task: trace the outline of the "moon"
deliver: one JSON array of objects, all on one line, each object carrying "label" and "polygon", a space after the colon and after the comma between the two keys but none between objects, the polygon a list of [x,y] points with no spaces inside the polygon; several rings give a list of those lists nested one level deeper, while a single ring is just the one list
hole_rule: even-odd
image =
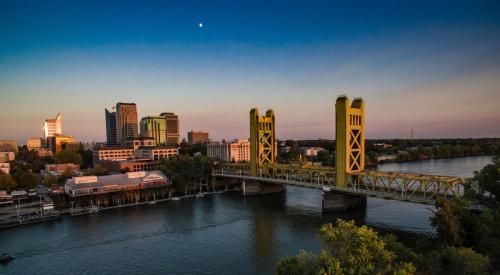
[{"label": "moon", "polygon": [[199,28],[203,28],[203,23],[201,22],[198,23]]}]

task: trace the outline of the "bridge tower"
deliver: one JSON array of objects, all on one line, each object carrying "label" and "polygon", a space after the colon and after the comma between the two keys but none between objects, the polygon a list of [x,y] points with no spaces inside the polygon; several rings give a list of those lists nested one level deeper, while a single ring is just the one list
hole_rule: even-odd
[{"label": "bridge tower", "polygon": [[347,178],[346,173],[360,171],[364,170],[365,158],[365,152],[364,101],[360,98],[355,98],[351,105],[348,96],[339,96],[336,101],[336,181],[336,185],[340,187],[345,187],[347,183]]},{"label": "bridge tower", "polygon": [[275,116],[273,110],[269,109],[264,116],[259,116],[259,112],[257,108],[250,109],[250,171],[252,176],[257,176],[258,169],[262,164],[269,163],[274,163],[276,160],[277,153],[275,131]]}]

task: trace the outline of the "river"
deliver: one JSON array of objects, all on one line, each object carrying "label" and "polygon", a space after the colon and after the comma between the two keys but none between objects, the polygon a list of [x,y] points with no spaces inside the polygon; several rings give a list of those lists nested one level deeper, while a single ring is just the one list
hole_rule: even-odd
[{"label": "river", "polygon": [[[338,218],[353,219],[359,224],[367,224],[383,231],[391,231],[418,236],[436,234],[428,221],[432,213],[429,206],[377,199],[368,199],[367,208],[340,213],[321,214],[321,192],[316,190],[288,187],[286,192],[264,196],[244,197],[235,193],[219,194],[196,198],[101,211],[93,215],[63,218],[58,221],[8,229],[0,231],[0,253],[7,252],[17,257],[7,265],[0,267],[0,274],[167,274],[273,274],[278,259],[297,254],[301,248],[316,252],[320,251],[321,244],[316,237],[321,224],[334,221]],[[460,158],[380,165],[379,170],[448,175],[467,177],[491,161],[491,157],[468,157]]]}]

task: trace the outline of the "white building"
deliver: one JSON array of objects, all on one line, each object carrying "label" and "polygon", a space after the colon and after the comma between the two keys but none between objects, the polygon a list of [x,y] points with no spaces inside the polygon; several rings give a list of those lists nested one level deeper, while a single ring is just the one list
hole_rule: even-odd
[{"label": "white building", "polygon": [[246,139],[238,139],[231,142],[215,142],[207,144],[207,156],[215,160],[230,162],[245,162],[250,161],[250,142]]},{"label": "white building", "polygon": [[130,159],[134,158],[135,154],[135,152],[133,148],[123,147],[101,147],[103,148],[98,148],[93,151],[93,163],[96,164],[100,162],[100,161],[107,160],[117,161]]},{"label": "white building", "polygon": [[153,147],[146,146],[142,147],[139,147],[135,152],[135,157],[140,159],[142,158],[154,160],[159,160],[163,158],[168,158],[175,155],[178,155],[178,148],[163,146],[155,146]]},{"label": "white building", "polygon": [[58,113],[55,119],[46,119],[44,123],[44,136],[46,140],[48,137],[52,137],[56,134],[62,134],[62,128],[61,113]]},{"label": "white building", "polygon": [[127,190],[155,188],[167,186],[171,185],[171,181],[160,171],[143,171],[139,172],[130,172],[123,174],[118,174],[103,176],[92,176],[74,177],[66,181],[65,186],[65,191],[69,196],[73,197],[97,194],[109,193]]},{"label": "white building", "polygon": [[313,157],[317,156],[318,152],[325,150],[324,148],[318,147],[301,147],[300,150],[303,156],[312,157]]},{"label": "white building", "polygon": [[93,163],[96,164],[101,161],[106,160],[117,161],[121,161],[134,158],[143,159],[159,160],[163,158],[168,158],[175,155],[178,155],[178,148],[171,146],[158,146],[153,138],[146,137],[146,138],[135,139],[133,142],[133,147],[107,147],[95,148],[93,151]]}]

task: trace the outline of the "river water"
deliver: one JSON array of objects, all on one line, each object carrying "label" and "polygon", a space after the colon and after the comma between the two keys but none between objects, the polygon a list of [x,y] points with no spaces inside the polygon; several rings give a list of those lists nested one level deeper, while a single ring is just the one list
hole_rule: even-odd
[{"label": "river water", "polygon": [[[353,219],[359,224],[367,224],[381,231],[392,231],[415,236],[431,235],[435,233],[429,222],[432,213],[430,207],[416,204],[378,199],[368,199],[367,208],[354,210],[342,213],[321,214],[321,191],[288,186],[287,192],[263,196],[245,197],[235,193],[217,194],[203,197],[102,211],[93,215],[63,218],[57,221],[9,229],[0,231],[0,253],[7,252],[16,257],[11,263],[0,267],[0,274],[226,274],[273,274],[278,259],[297,254],[301,248],[316,252],[320,251],[321,245],[317,238],[318,229],[322,223],[333,222],[338,218]],[[491,157],[468,157],[397,164],[380,165],[379,170],[445,175],[472,176],[473,171],[479,169],[491,161]]]}]

